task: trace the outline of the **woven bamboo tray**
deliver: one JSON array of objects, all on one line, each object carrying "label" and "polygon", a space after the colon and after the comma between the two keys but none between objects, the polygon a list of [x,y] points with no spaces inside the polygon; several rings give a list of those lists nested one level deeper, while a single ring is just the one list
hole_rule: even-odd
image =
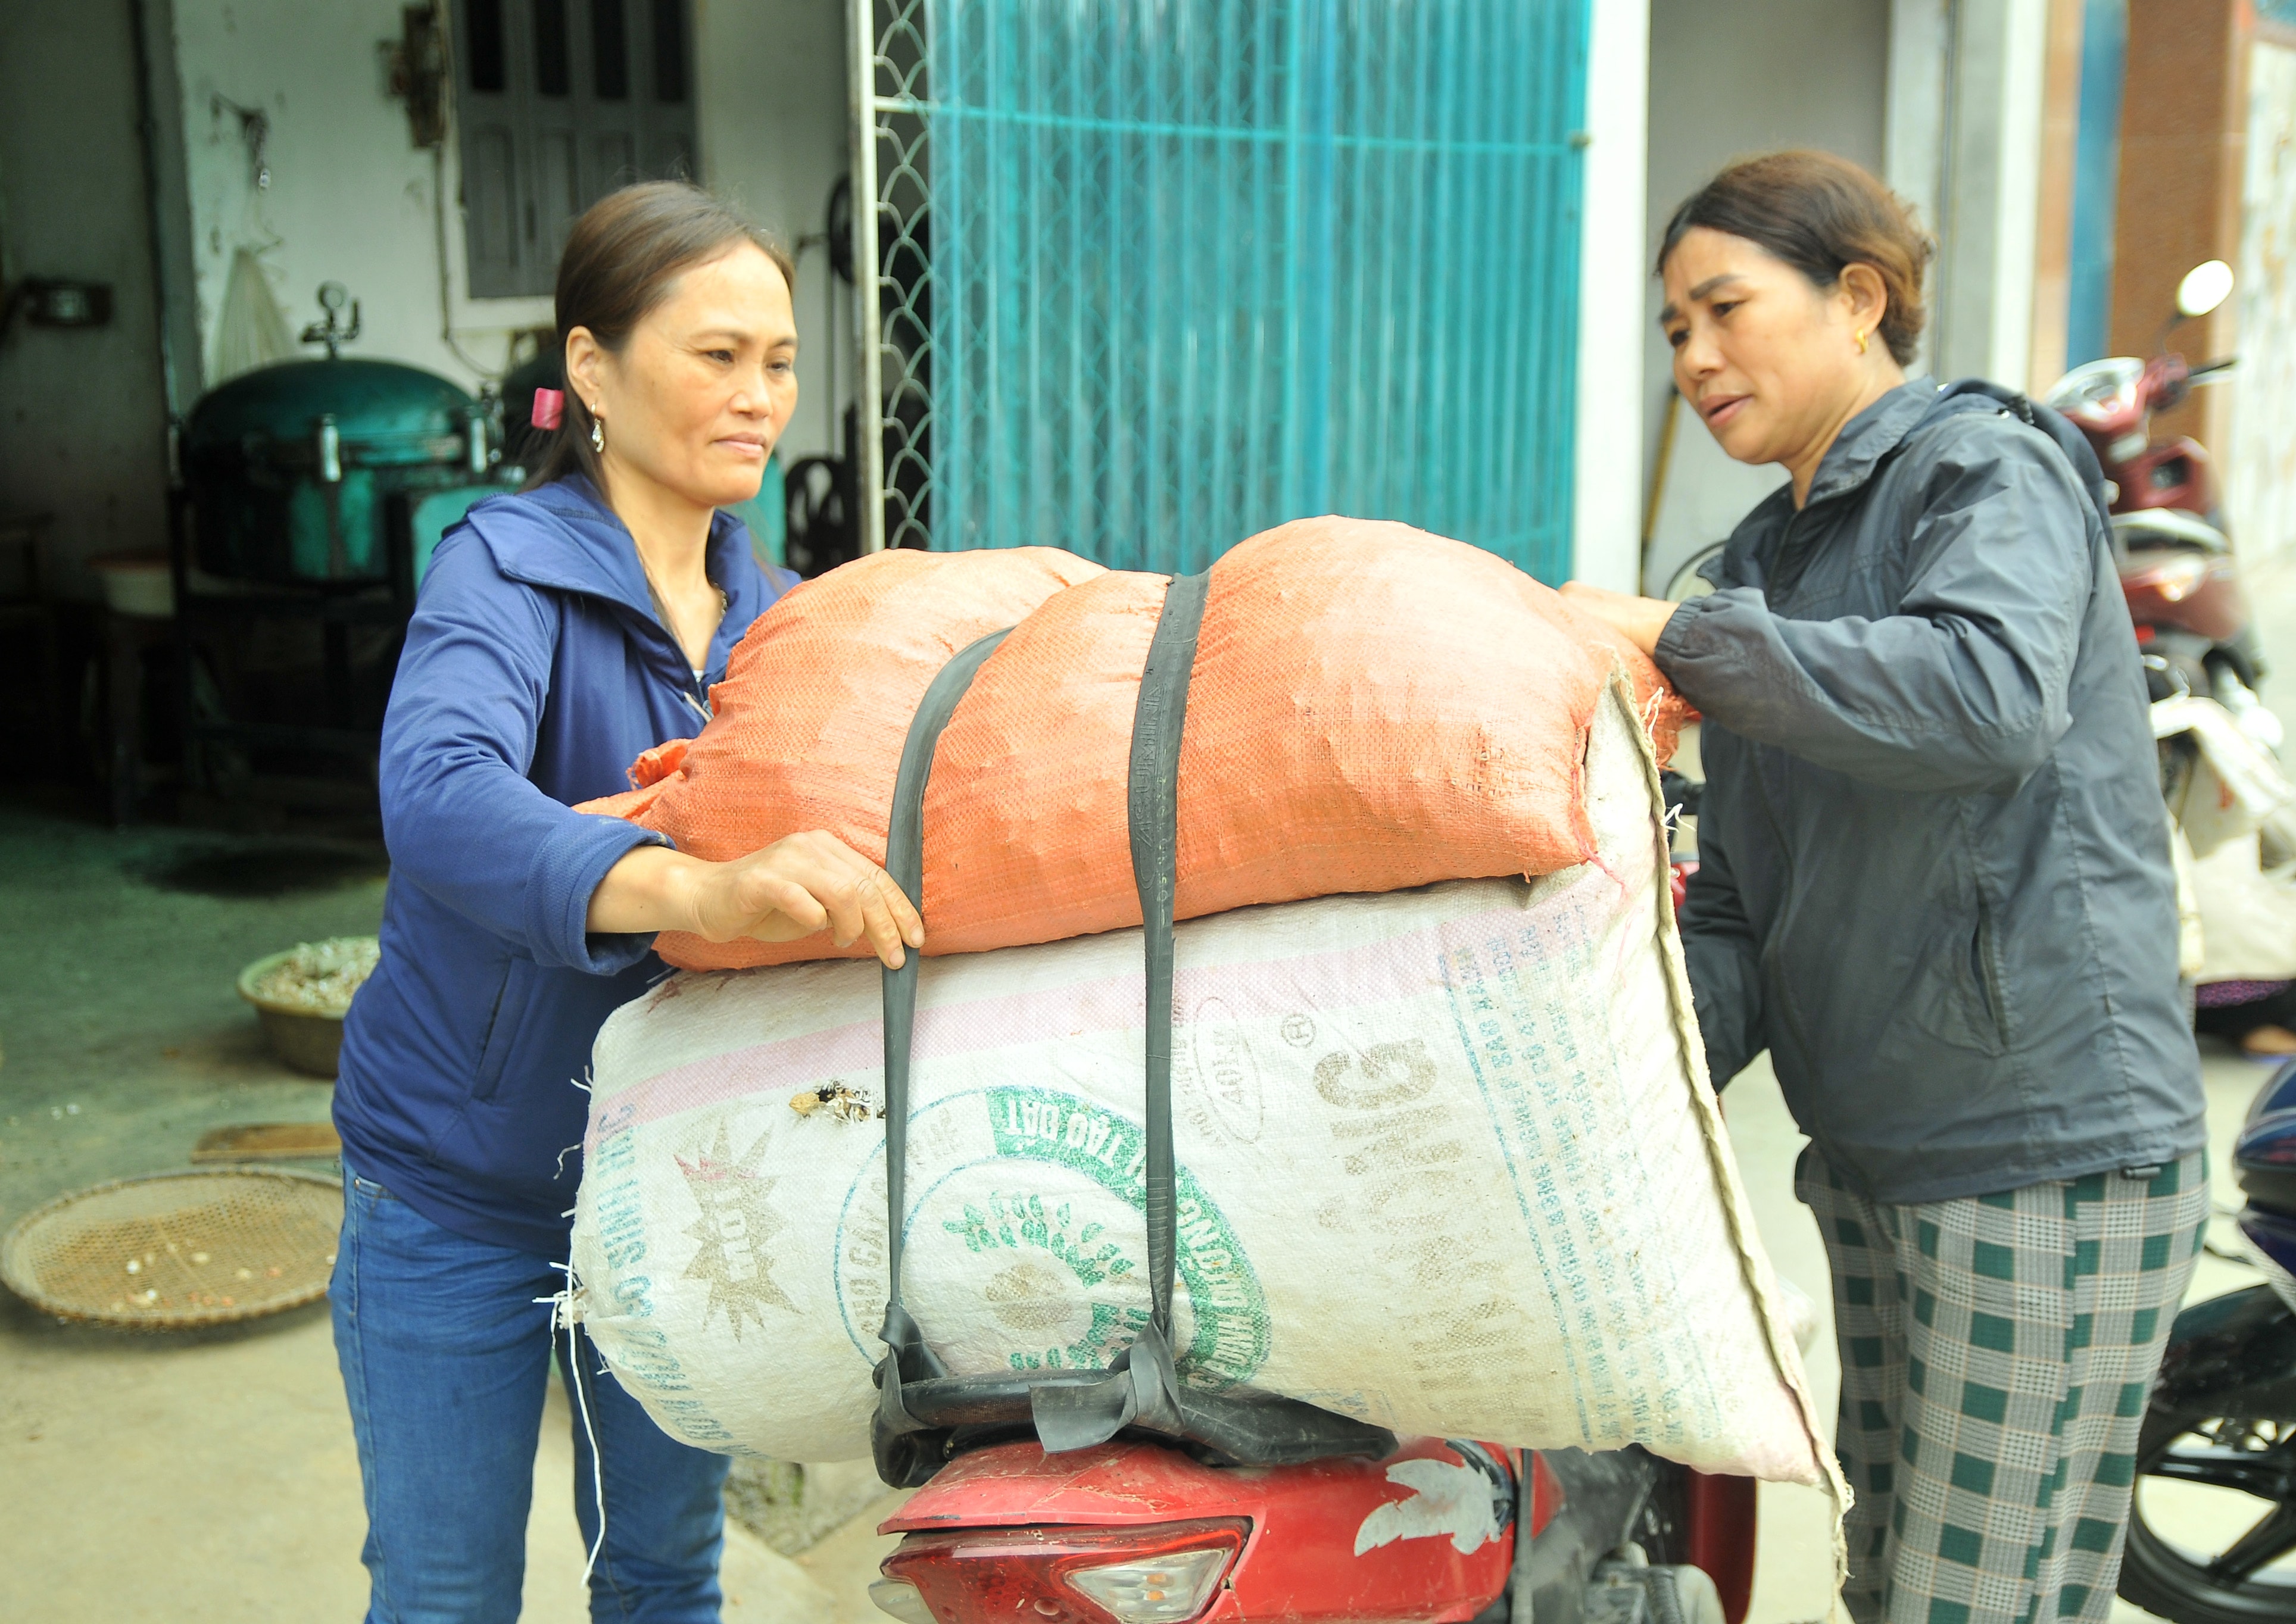
[{"label": "woven bamboo tray", "polygon": [[62,1318],[147,1329],[179,1329],[242,1321],[303,1306],[325,1294],[343,1212],[340,1184],[330,1177],[283,1169],[222,1168],[160,1174],[109,1183],[64,1195],[29,1213],[0,1239],[0,1280],[39,1311]]}]

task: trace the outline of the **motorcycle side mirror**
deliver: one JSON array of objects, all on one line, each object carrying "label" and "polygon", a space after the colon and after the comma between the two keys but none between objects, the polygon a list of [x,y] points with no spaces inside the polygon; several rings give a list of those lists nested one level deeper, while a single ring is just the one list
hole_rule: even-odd
[{"label": "motorcycle side mirror", "polygon": [[2168,411],[2182,402],[2190,391],[2190,370],[2185,359],[2181,355],[2166,354],[2156,357],[2145,365],[2143,390],[2147,411]]},{"label": "motorcycle side mirror", "polygon": [[2230,267],[2221,259],[2212,259],[2193,267],[2180,281],[2175,299],[2179,316],[2188,319],[2204,316],[2220,307],[2232,291],[2235,275]]}]

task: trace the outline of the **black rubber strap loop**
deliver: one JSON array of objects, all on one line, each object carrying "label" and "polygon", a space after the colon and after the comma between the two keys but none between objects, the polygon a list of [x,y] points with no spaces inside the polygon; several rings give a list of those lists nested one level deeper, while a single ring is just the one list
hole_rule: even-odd
[{"label": "black rubber strap loop", "polygon": [[[913,1028],[920,953],[909,951],[900,969],[882,972],[889,1294],[882,1335],[899,1379],[890,1380],[880,1366],[881,1406],[897,1431],[916,1430],[899,1405],[899,1380],[922,1380],[947,1374],[902,1303],[901,1277],[906,1210],[906,1166]],[[889,823],[886,871],[922,914],[922,804],[939,740],[983,663],[1012,630],[1008,627],[980,638],[952,657],[931,683],[911,723],[898,769]]]},{"label": "black rubber strap loop", "polygon": [[1168,1436],[1185,1435],[1187,1427],[1172,1344],[1171,1302],[1177,1250],[1177,1183],[1170,1093],[1178,771],[1188,688],[1208,591],[1208,576],[1174,578],[1168,590],[1138,690],[1128,770],[1128,817],[1134,871],[1143,918],[1146,991],[1144,1016],[1144,1202],[1149,1255],[1152,1320],[1112,1362],[1104,1379],[1086,1385],[1038,1387],[1031,1392],[1032,1416],[1041,1445],[1053,1453],[1092,1447],[1136,1424]]},{"label": "black rubber strap loop", "polygon": [[1128,779],[1128,821],[1133,866],[1143,917],[1146,980],[1144,1144],[1145,1205],[1153,1325],[1168,1346],[1177,1245],[1176,1179],[1171,1103],[1171,1060],[1179,765],[1188,691],[1210,581],[1207,573],[1171,580],[1141,680],[1136,712]]}]

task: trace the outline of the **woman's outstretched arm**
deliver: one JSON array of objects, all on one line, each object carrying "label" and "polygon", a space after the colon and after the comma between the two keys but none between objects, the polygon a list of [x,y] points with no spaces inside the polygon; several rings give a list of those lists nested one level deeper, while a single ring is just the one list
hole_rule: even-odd
[{"label": "woman's outstretched arm", "polygon": [[1574,589],[1569,598],[1644,644],[1685,699],[1736,734],[1867,782],[1918,793],[2011,794],[2044,760],[2070,726],[2069,685],[2092,594],[2114,591],[2087,497],[2058,450],[2036,431],[1972,413],[1949,427],[1902,554],[1906,582],[1897,613],[1879,618],[1796,619],[1772,611],[1760,588],[1730,587],[1670,611],[1644,600]]},{"label": "woman's outstretched arm", "polygon": [[579,812],[554,800],[527,778],[549,691],[555,633],[540,596],[503,577],[480,538],[463,534],[440,548],[398,668],[384,734],[380,777],[386,833],[397,882],[414,883],[504,939],[522,946],[539,964],[611,975],[638,961],[660,929],[685,930],[721,941],[745,934],[784,940],[829,929],[841,947],[863,936],[890,964],[922,939],[915,912],[882,871],[827,834],[798,834],[731,863],[710,863],[671,850],[661,835],[619,819]]},{"label": "woman's outstretched arm", "polygon": [[922,922],[909,900],[882,870],[825,832],[791,835],[732,862],[712,863],[660,846],[634,849],[612,866],[590,897],[586,930],[596,934],[648,934],[666,930],[685,931],[720,942],[745,937],[768,941],[791,940],[827,929],[840,948],[864,937],[883,964],[898,969],[907,950],[922,946]]}]

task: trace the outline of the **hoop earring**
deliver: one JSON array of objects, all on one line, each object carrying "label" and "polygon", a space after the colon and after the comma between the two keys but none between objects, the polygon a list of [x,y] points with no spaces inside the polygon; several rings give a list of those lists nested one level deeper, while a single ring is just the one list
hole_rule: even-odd
[{"label": "hoop earring", "polygon": [[593,413],[593,422],[589,437],[594,452],[602,454],[605,447],[605,438],[603,419]]},{"label": "hoop earring", "polygon": [[1856,340],[1858,351],[1862,356],[1867,352],[1868,343],[1866,331],[1861,328],[1856,332]]}]

